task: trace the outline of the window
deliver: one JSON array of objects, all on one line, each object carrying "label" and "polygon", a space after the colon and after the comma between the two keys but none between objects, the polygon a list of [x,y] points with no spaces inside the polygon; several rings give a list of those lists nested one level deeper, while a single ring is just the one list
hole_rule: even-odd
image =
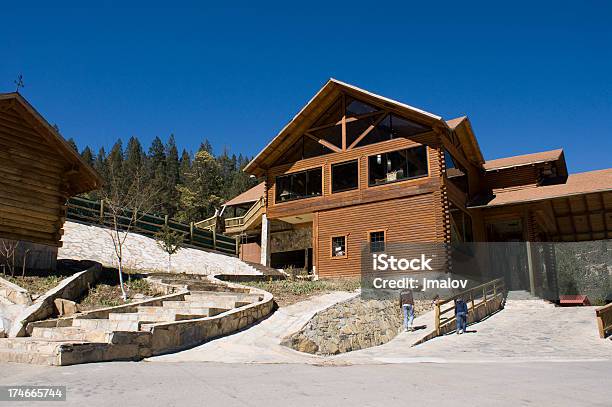
[{"label": "window", "polygon": [[333,152],[332,150],[309,137],[305,136],[301,136],[294,144],[279,160],[275,162],[275,165],[279,165],[291,163],[304,159],[328,154]]},{"label": "window", "polygon": [[332,187],[332,193],[346,191],[356,189],[358,188],[358,164],[357,160],[331,165]]},{"label": "window", "polygon": [[451,243],[454,244],[473,242],[472,220],[470,216],[465,212],[451,202],[450,204],[451,224]]},{"label": "window", "polygon": [[332,237],[332,241],[331,254],[332,257],[345,257],[347,256],[346,249],[346,236],[334,236],[336,237]]},{"label": "window", "polygon": [[397,138],[408,138],[431,130],[431,128],[409,120],[407,120],[395,115],[387,115],[384,119],[377,124],[375,128],[366,135],[356,146],[357,147],[368,145]]},{"label": "window", "polygon": [[385,250],[385,231],[374,231],[369,233],[370,251],[373,252],[381,252]]},{"label": "window", "polygon": [[378,154],[368,157],[369,183],[370,186],[379,185],[411,178],[426,176],[428,174],[427,151],[425,146],[420,146],[414,148]]},{"label": "window", "polygon": [[465,168],[461,166],[453,156],[444,148],[444,154],[446,166],[446,176],[449,181],[463,192],[466,194],[469,194],[469,186],[467,174]]},{"label": "window", "polygon": [[320,167],[313,169],[276,177],[276,202],[282,202],[297,199],[319,196],[322,194],[322,171]]}]

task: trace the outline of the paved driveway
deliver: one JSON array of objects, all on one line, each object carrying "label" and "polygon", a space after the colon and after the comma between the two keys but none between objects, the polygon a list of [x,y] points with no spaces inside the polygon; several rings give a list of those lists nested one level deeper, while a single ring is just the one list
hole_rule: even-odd
[{"label": "paved driveway", "polygon": [[67,402],[4,403],[0,405],[67,406],[89,407],[104,406],[213,406],[231,407],[236,406],[272,407],[321,406],[493,406],[498,407],[513,406],[610,406],[612,390],[608,383],[612,373],[612,362],[570,362],[451,364],[408,364],[332,367],[297,364],[224,364],[195,362],[177,363],[152,363],[114,362],[53,368],[24,365],[0,365],[0,385],[33,384],[67,385]]}]

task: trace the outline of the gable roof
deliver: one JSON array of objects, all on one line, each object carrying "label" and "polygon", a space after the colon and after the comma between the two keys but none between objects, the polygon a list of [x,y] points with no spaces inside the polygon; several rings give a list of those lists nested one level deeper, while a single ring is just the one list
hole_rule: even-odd
[{"label": "gable roof", "polygon": [[485,161],[474,133],[469,118],[466,116],[463,116],[452,119],[446,121],[447,126],[458,136],[465,153],[470,160],[479,166],[483,165]]},{"label": "gable roof", "polygon": [[497,170],[506,168],[510,168],[518,166],[529,165],[560,160],[563,156],[563,150],[561,149],[546,151],[522,155],[507,157],[486,161],[483,166],[484,166],[485,170]]},{"label": "gable roof", "polygon": [[265,195],[265,185],[262,181],[261,183],[242,193],[228,201],[223,205],[230,206],[254,202],[258,200]]},{"label": "gable roof", "polygon": [[481,207],[490,207],[537,201],[592,193],[612,191],[612,168],[579,173],[570,174],[565,183],[545,186],[541,186],[499,193],[490,201],[484,205],[471,206],[472,208]]},{"label": "gable roof", "polygon": [[314,96],[264,148],[243,170],[249,173],[260,176],[278,159],[302,134],[336,99],[341,93],[345,93],[370,103],[381,106],[398,113],[408,118],[415,119],[421,123],[431,126],[442,126],[447,129],[446,123],[441,117],[418,108],[373,93],[335,79],[331,78],[325,84]]},{"label": "gable roof", "polygon": [[102,179],[98,174],[64,139],[25,98],[15,91],[11,93],[0,93],[0,104],[7,104],[15,111],[39,133],[70,165],[71,169],[67,172],[68,186],[71,194],[75,195],[99,188],[103,183]]}]

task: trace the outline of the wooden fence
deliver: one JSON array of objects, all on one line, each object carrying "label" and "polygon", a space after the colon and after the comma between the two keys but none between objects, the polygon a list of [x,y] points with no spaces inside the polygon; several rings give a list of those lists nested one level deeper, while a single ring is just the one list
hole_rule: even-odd
[{"label": "wooden fence", "polygon": [[612,303],[607,305],[596,309],[596,314],[598,326],[599,333],[601,338],[606,338],[607,334],[609,334],[612,329]]},{"label": "wooden fence", "polygon": [[437,300],[435,304],[435,335],[439,336],[455,330],[456,321],[455,312],[455,299],[462,298],[468,305],[468,323],[477,322],[501,308],[506,296],[505,284],[503,277],[477,286],[446,299],[442,300]]},{"label": "wooden fence", "polygon": [[[184,245],[188,247],[210,249],[229,254],[237,254],[237,243],[235,239],[209,230],[205,230],[195,227],[193,222],[188,224],[177,222],[171,219],[150,214],[142,214],[138,213],[136,222],[132,226],[132,232],[152,237],[166,225],[173,231],[180,233],[184,236]],[[103,201],[94,201],[76,197],[69,199],[67,206],[67,219],[86,224],[109,226],[109,213],[105,206]],[[120,227],[125,228],[134,216],[133,211],[126,211],[124,216],[119,217]]]}]

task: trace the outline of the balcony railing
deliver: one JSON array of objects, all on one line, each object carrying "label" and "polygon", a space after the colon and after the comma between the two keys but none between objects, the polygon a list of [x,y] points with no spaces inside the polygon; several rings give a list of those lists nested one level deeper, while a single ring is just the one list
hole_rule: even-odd
[{"label": "balcony railing", "polygon": [[225,230],[240,228],[244,230],[258,218],[261,214],[262,208],[266,207],[263,197],[253,204],[243,216],[230,218],[225,219]]}]

